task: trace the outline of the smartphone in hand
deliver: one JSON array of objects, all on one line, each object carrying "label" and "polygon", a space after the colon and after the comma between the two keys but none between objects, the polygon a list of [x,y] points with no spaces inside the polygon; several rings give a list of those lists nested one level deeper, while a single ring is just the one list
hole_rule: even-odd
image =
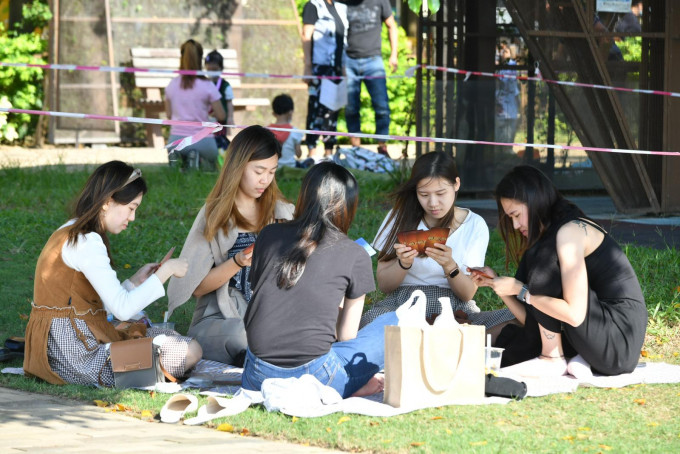
[{"label": "smartphone in hand", "polygon": [[156,266],[153,270],[153,272],[156,272],[165,262],[171,258],[174,251],[176,247],[174,245],[166,254]]},{"label": "smartphone in hand", "polygon": [[493,277],[487,274],[481,270],[480,269],[467,267],[468,272],[476,276],[480,276],[489,279],[493,279]]}]

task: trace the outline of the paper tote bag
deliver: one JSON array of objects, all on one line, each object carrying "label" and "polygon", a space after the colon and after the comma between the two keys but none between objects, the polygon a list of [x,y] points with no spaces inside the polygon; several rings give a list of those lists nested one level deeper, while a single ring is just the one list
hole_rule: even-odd
[{"label": "paper tote bag", "polygon": [[418,408],[476,401],[484,399],[484,354],[485,326],[461,325],[459,327],[443,328],[432,327],[424,328],[401,326],[385,326],[385,379],[384,402],[394,407]]}]

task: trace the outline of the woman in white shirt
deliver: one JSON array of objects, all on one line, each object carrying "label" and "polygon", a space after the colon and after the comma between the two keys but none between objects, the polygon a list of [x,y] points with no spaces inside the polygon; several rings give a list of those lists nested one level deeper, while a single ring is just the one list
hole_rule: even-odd
[{"label": "woman in white shirt", "polygon": [[[456,196],[460,186],[460,180],[454,159],[449,153],[433,152],[420,156],[414,163],[409,180],[393,193],[394,207],[385,218],[373,243],[373,247],[381,252],[378,256],[377,279],[379,289],[387,295],[386,299],[375,304],[362,316],[361,327],[365,326],[383,313],[395,310],[408,299],[415,289],[423,290],[428,300],[426,317],[442,312],[438,298],[449,297],[453,311],[464,311],[465,315],[459,312],[457,316],[474,324],[485,325],[487,329],[502,325],[514,318],[507,309],[482,313],[473,299],[478,287],[471,278],[467,269],[483,266],[489,239],[489,231],[484,219],[469,210],[455,205]],[[437,227],[450,229],[445,244],[435,243],[420,255],[416,249],[399,242],[397,233],[415,230],[428,230]]]},{"label": "woman in white shirt", "polygon": [[107,313],[120,320],[128,320],[165,293],[163,283],[171,276],[183,276],[187,270],[187,262],[182,259],[171,259],[162,264],[154,263],[146,264],[129,279],[121,283],[111,265],[108,234],[117,234],[126,229],[135,216],[147,187],[140,170],[119,161],[112,161],[98,167],[88,180],[76,203],[73,218],[54,232],[43,249],[37,262],[31,315],[26,330],[25,372],[54,384],[68,383],[111,386],[115,384],[109,356],[110,343],[140,337],[154,337],[154,343],[160,346],[161,363],[170,375],[181,376],[201,358],[200,344],[173,331],[148,328],[143,323],[129,323],[116,327],[107,320]]}]

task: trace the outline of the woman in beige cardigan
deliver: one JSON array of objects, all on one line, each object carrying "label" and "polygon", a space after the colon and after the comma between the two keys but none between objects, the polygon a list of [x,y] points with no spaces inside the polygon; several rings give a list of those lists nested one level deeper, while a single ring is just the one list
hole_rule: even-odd
[{"label": "woman in beige cardigan", "polygon": [[193,295],[197,300],[188,334],[199,342],[203,350],[203,358],[240,366],[243,362],[247,345],[243,318],[251,294],[249,278],[253,244],[260,230],[268,224],[291,219],[294,207],[284,199],[275,182],[275,175],[281,151],[280,144],[270,131],[260,126],[250,126],[236,135],[228,150],[224,165],[216,183],[196,218],[185,242],[180,257],[188,260],[189,270],[184,278],[171,278],[168,290],[170,314]]}]

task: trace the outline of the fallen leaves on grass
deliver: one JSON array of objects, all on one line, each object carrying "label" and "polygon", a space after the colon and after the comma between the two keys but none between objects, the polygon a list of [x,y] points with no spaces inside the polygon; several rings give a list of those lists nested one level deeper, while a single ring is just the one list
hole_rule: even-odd
[{"label": "fallen leaves on grass", "polygon": [[249,429],[245,428],[242,428],[240,434],[242,436],[248,436],[250,433]]},{"label": "fallen leaves on grass", "polygon": [[426,443],[424,442],[412,442],[411,441],[410,446],[415,447],[423,446]]},{"label": "fallen leaves on grass", "polygon": [[646,404],[646,400],[642,398],[638,398],[640,399],[634,399],[633,402],[639,405],[644,405]]},{"label": "fallen leaves on grass", "polygon": [[151,411],[147,410],[143,410],[141,413],[141,418],[144,419],[149,419],[153,418],[153,414]]},{"label": "fallen leaves on grass", "polygon": [[224,432],[234,432],[234,428],[231,424],[227,423],[223,423],[219,425],[218,425],[216,429],[216,430]]},{"label": "fallen leaves on grass", "polygon": [[25,314],[19,313],[21,314],[18,314],[20,319],[24,320],[28,320],[29,318],[29,316]]},{"label": "fallen leaves on grass", "polygon": [[483,446],[487,445],[488,442],[485,440],[482,441],[470,442],[470,446]]},{"label": "fallen leaves on grass", "polygon": [[339,425],[351,420],[352,419],[348,416],[343,416],[337,420],[337,425]]},{"label": "fallen leaves on grass", "polygon": [[602,449],[606,451],[609,451],[613,449],[612,447],[604,444],[599,444],[598,446]]},{"label": "fallen leaves on grass", "polygon": [[124,266],[125,269],[130,269],[131,267],[131,265],[126,263]]},{"label": "fallen leaves on grass", "polygon": [[299,418],[295,416],[292,416],[292,423],[296,423],[294,422],[298,421]]},{"label": "fallen leaves on grass", "polygon": [[646,358],[649,355],[647,351],[645,350],[641,350],[641,356]]},{"label": "fallen leaves on grass", "polygon": [[99,407],[108,407],[109,405],[109,403],[101,400],[94,400],[95,405]]}]

